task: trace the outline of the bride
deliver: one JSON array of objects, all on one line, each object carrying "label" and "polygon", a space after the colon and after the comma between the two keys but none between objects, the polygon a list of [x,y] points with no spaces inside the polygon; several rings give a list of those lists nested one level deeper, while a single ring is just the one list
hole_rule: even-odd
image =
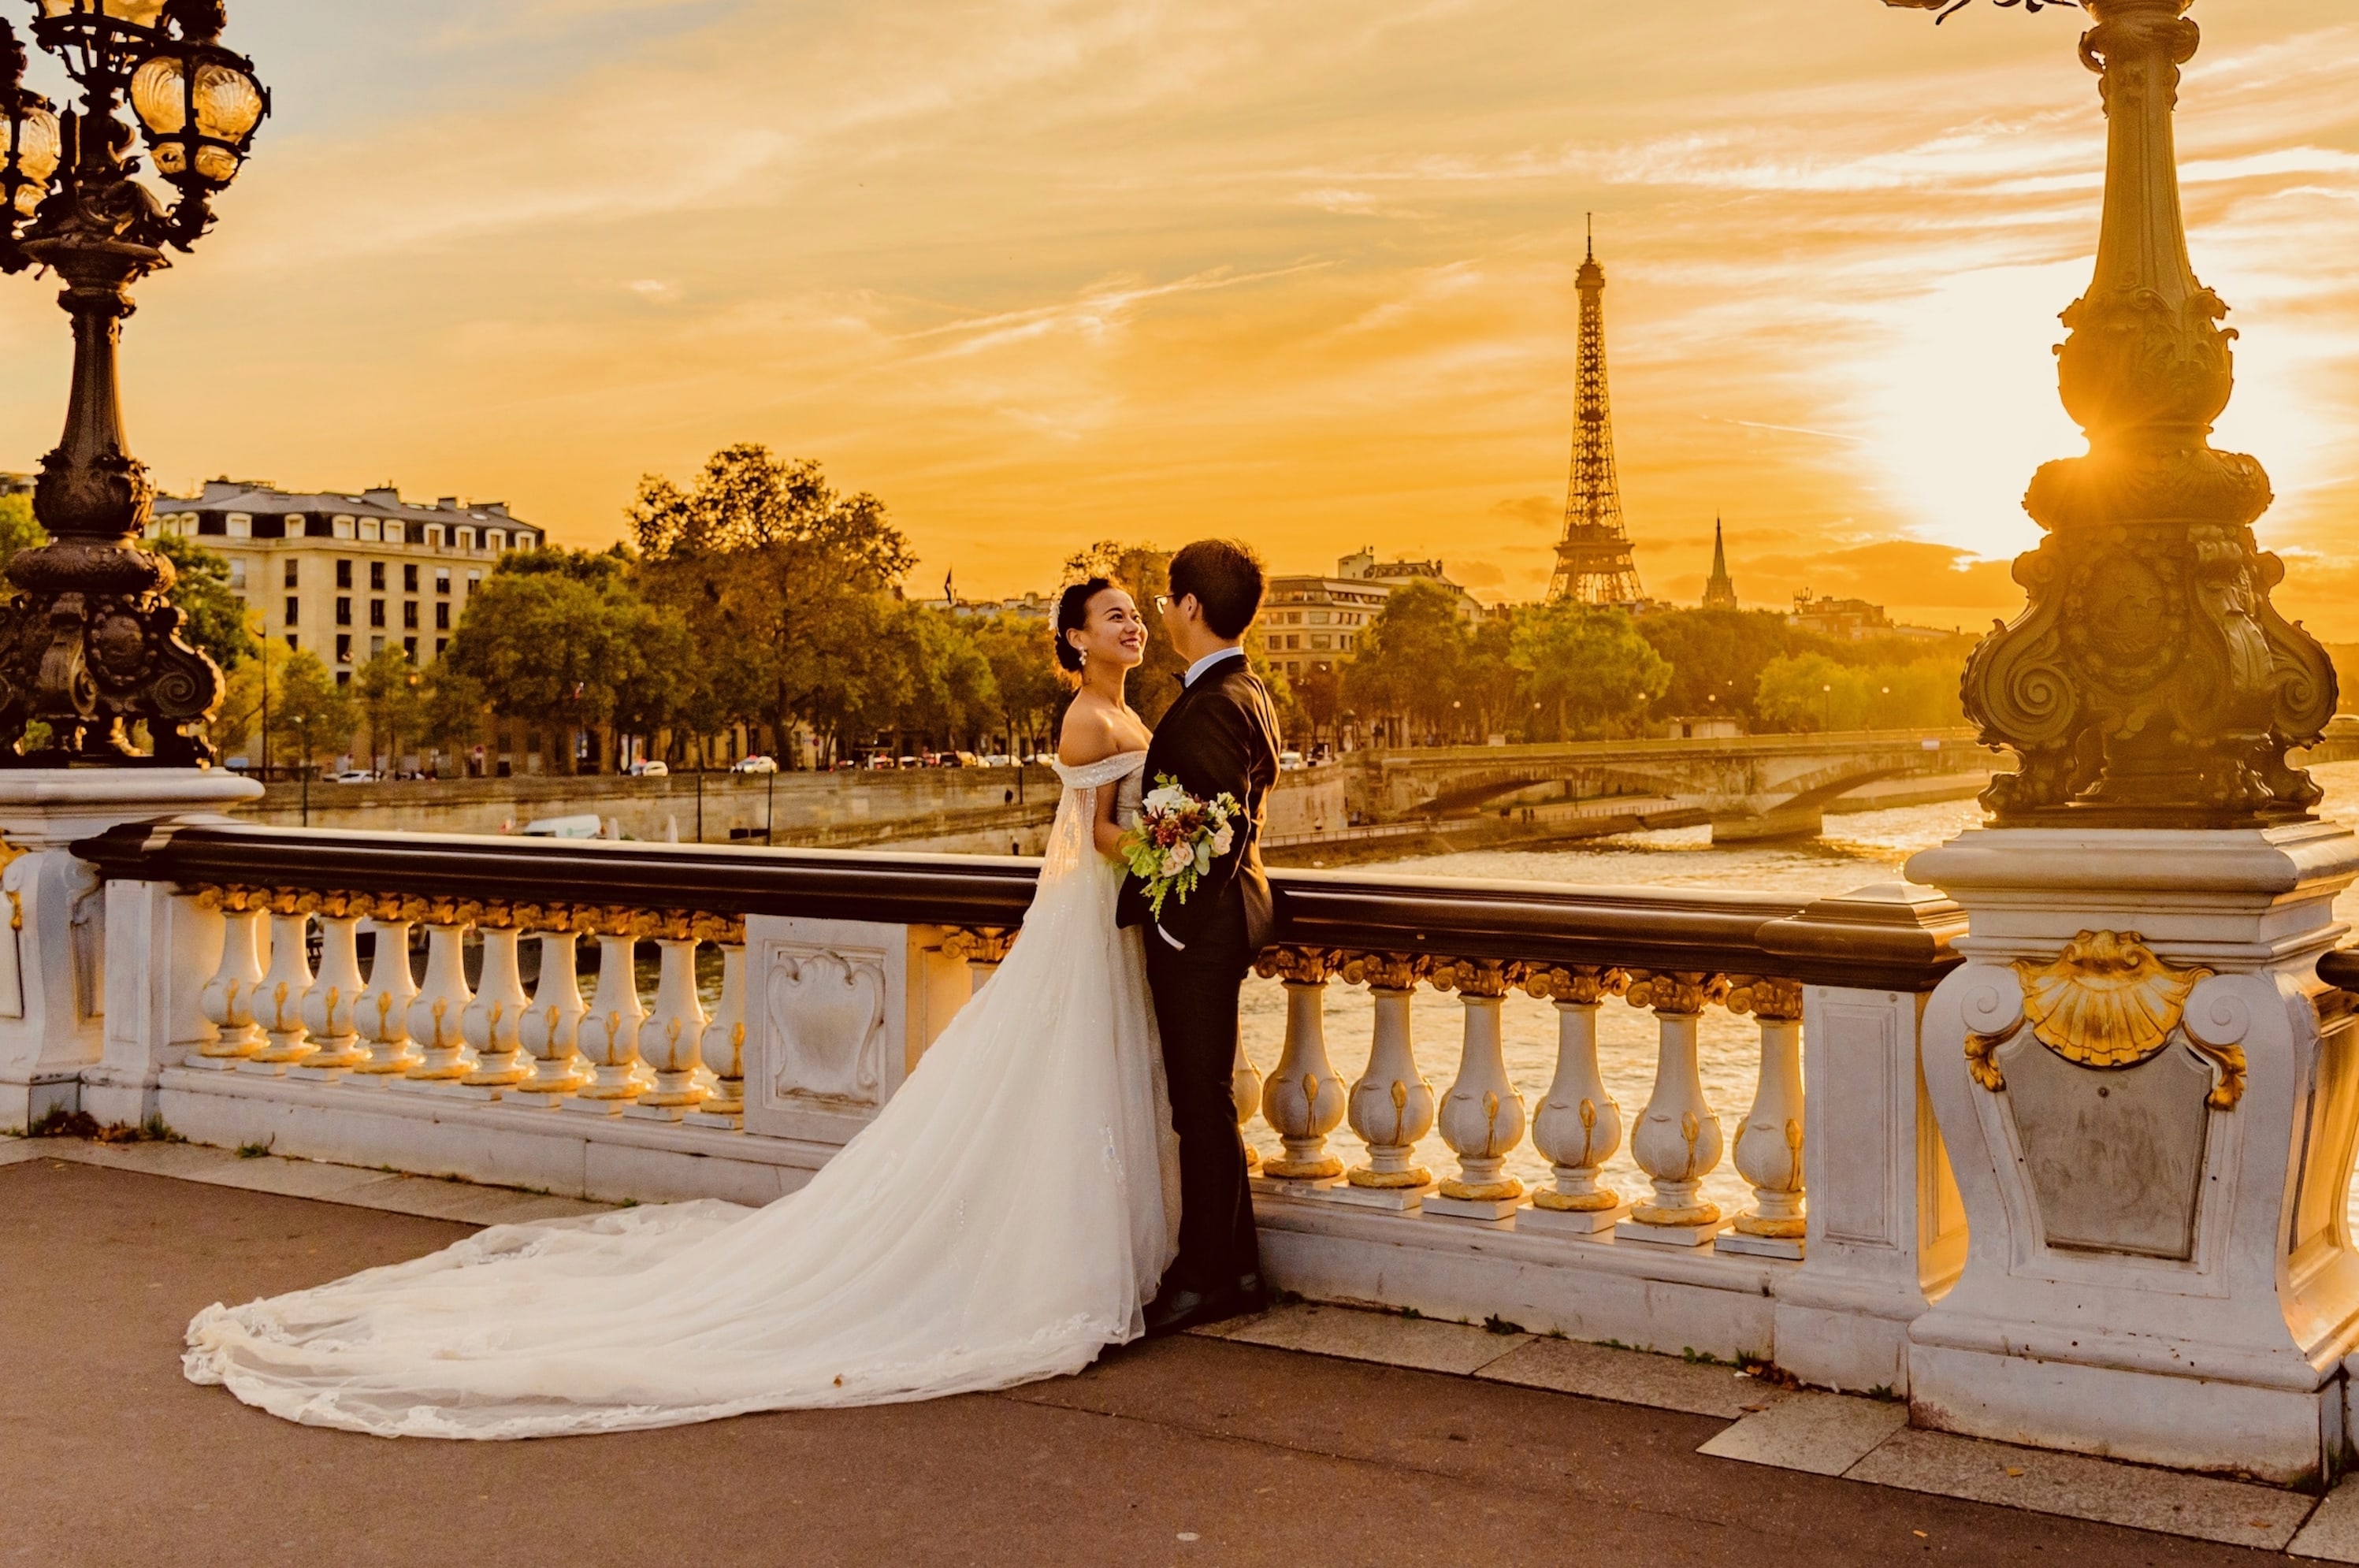
[{"label": "bride", "polygon": [[874,1404],[994,1388],[1082,1370],[1105,1346],[1133,1340],[1177,1243],[1178,1160],[1137,932],[1114,924],[1121,872],[1111,855],[1136,805],[1148,732],[1123,698],[1125,677],[1143,659],[1146,627],[1129,594],[1101,577],[1065,590],[1055,620],[1057,659],[1082,682],[1060,731],[1061,796],[1034,901],[1006,961],[940,1035],[886,1108],[802,1188],[755,1211],[712,1200],[485,1230],[437,1254],[234,1309],[214,1304],[190,1323],[183,1370],[278,1417],[379,1435],[506,1439],[680,1424],[762,1410]]}]

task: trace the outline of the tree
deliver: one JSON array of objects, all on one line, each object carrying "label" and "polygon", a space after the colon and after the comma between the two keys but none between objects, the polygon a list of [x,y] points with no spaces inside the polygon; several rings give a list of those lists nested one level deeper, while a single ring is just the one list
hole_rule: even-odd
[{"label": "tree", "polygon": [[1638,632],[1671,667],[1671,681],[1654,709],[1659,716],[1728,717],[1753,727],[1761,727],[1755,700],[1762,670],[1774,660],[1803,651],[1812,651],[1821,640],[1788,626],[1784,616],[1773,611],[1685,610],[1652,611],[1637,622]]},{"label": "tree", "polygon": [[669,724],[681,707],[695,656],[679,615],[649,604],[630,583],[623,557],[540,549],[506,556],[471,597],[442,660],[451,675],[473,685],[500,717],[573,731],[613,725],[631,734],[649,734]]},{"label": "tree", "polygon": [[866,493],[842,496],[826,483],[821,465],[811,460],[777,458],[758,443],[742,443],[716,452],[687,491],[658,475],[647,475],[627,514],[640,554],[639,582],[650,599],[678,615],[692,640],[693,680],[683,702],[701,733],[731,722],[763,722],[782,736],[799,719],[830,735],[853,713],[872,711],[883,694],[863,669],[881,653],[875,639],[890,619],[897,583],[915,561],[902,534],[889,523],[882,501]]},{"label": "tree", "polygon": [[386,756],[397,760],[422,727],[425,709],[423,677],[401,647],[395,643],[369,658],[354,674],[352,685],[369,731],[372,757]]},{"label": "tree", "polygon": [[1670,682],[1671,670],[1622,610],[1566,604],[1534,607],[1517,617],[1513,633],[1513,663],[1526,673],[1526,700],[1534,704],[1550,738],[1589,738],[1631,732]]},{"label": "tree", "polygon": [[999,721],[1007,735],[1010,749],[1020,757],[1041,749],[1043,738],[1065,695],[1055,662],[1050,634],[1045,624],[996,615],[973,625],[973,637],[992,670]]},{"label": "tree", "polygon": [[243,600],[231,590],[229,561],[187,538],[164,534],[146,541],[147,547],[172,563],[177,578],[167,596],[183,614],[181,635],[190,644],[211,657],[226,671],[254,655],[257,642],[248,625],[248,614]]},{"label": "tree", "polygon": [[460,775],[466,771],[466,754],[482,741],[486,702],[481,684],[442,661],[428,669],[422,691],[418,735],[421,744],[436,754],[450,754]]},{"label": "tree", "polygon": [[357,728],[358,715],[347,690],[339,686],[315,653],[307,649],[290,653],[282,670],[268,717],[272,747],[280,757],[297,758],[307,771],[315,768],[321,756],[340,756]]},{"label": "tree", "polygon": [[1343,679],[1330,666],[1320,665],[1312,668],[1292,681],[1297,707],[1309,727],[1309,738],[1314,745],[1322,737],[1322,732],[1332,733],[1343,714]]},{"label": "tree", "polygon": [[1382,714],[1408,721],[1413,735],[1455,735],[1463,711],[1451,706],[1468,649],[1468,636],[1460,619],[1457,595],[1436,583],[1419,580],[1392,593],[1362,637],[1359,653],[1344,674],[1344,692],[1353,705],[1364,714]]},{"label": "tree", "polygon": [[1899,663],[1845,666],[1826,654],[1810,653],[1774,661],[1760,675],[1755,703],[1766,721],[1799,731],[1848,730],[1882,727],[1950,727],[1965,722],[1958,690],[1962,660],[1942,654]]},{"label": "tree", "polygon": [[[295,655],[281,639],[256,638],[255,655],[227,670],[223,703],[209,726],[209,736],[225,756],[245,755],[251,765],[259,768],[266,760],[255,744],[266,712],[274,720],[285,702],[283,689],[286,666]],[[277,750],[277,736],[274,729],[271,749]]]},{"label": "tree", "polygon": [[48,537],[34,517],[31,496],[23,495],[0,496],[0,570],[21,550],[48,542]]}]

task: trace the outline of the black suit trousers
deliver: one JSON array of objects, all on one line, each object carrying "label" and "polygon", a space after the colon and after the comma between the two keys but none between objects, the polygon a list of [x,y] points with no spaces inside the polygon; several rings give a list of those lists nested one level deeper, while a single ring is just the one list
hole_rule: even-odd
[{"label": "black suit trousers", "polygon": [[1225,1291],[1259,1274],[1258,1250],[1243,1142],[1233,1095],[1232,1076],[1238,1039],[1238,1007],[1242,983],[1253,959],[1240,918],[1215,921],[1183,951],[1175,950],[1151,925],[1144,932],[1147,973],[1164,1056],[1174,1127],[1180,1140],[1182,1208],[1178,1255],[1165,1284],[1208,1293]]}]

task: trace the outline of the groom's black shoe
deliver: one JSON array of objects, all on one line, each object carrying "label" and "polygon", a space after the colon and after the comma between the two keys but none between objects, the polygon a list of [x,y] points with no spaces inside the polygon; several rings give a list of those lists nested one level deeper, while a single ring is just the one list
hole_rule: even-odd
[{"label": "groom's black shoe", "polygon": [[1263,1311],[1266,1303],[1258,1289],[1251,1293],[1240,1289],[1211,1293],[1180,1288],[1162,1290],[1145,1310],[1145,1335],[1152,1339],[1178,1334],[1188,1329]]}]

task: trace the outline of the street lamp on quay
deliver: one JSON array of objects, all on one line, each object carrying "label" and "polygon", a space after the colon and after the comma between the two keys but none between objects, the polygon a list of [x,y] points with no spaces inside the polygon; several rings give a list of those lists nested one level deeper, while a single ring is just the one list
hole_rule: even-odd
[{"label": "street lamp on quay", "polygon": [[[16,555],[6,572],[18,593],[0,613],[0,766],[210,765],[216,754],[198,731],[219,706],[220,670],[180,636],[181,613],[168,602],[174,569],[136,542],[147,524],[155,487],[125,445],[116,362],[121,321],[134,311],[128,286],[170,265],[166,248],[189,252],[212,224],[212,199],[234,180],[270,103],[247,59],[223,47],[223,0],[34,0],[33,40],[61,63],[82,97],[66,113],[22,85],[28,57],[11,26],[0,22],[0,274],[45,267],[66,283],[60,303],[72,320],[76,352],[63,438],[42,463],[33,509],[53,542]],[[142,179],[133,143],[140,137],[169,199]],[[145,722],[153,755],[134,751],[127,730]],[[49,743],[27,752],[25,733],[36,722],[49,726]]]}]

